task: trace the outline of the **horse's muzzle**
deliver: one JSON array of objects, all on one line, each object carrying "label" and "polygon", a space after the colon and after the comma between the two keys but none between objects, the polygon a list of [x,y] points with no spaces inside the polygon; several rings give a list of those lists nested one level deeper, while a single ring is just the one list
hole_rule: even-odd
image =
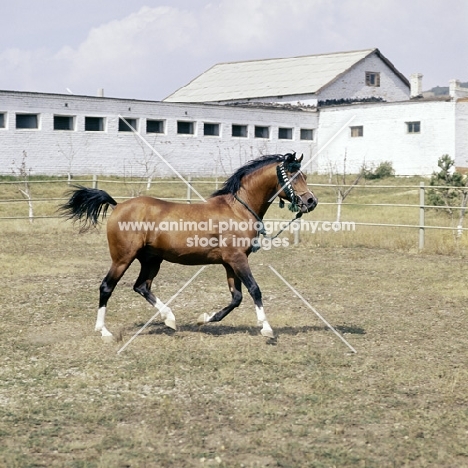
[{"label": "horse's muzzle", "polygon": [[316,207],[318,203],[318,200],[313,193],[309,192],[302,195],[301,196],[301,210],[303,213],[307,213],[313,211]]}]

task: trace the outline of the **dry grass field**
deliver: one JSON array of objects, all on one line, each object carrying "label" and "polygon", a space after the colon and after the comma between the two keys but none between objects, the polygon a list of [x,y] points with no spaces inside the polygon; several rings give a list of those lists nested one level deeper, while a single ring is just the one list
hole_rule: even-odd
[{"label": "dry grass field", "polygon": [[[222,267],[210,266],[171,304],[179,326],[173,333],[156,320],[120,354],[119,350],[156,311],[131,289],[138,272],[135,264],[125,275],[110,300],[107,319],[108,328],[122,336],[122,342],[105,345],[93,330],[96,317],[99,284],[110,266],[104,228],[82,235],[68,222],[51,219],[32,222],[0,220],[0,300],[2,316],[0,350],[0,466],[15,467],[463,467],[468,466],[468,290],[464,240],[455,240],[451,232],[428,232],[427,251],[417,253],[417,231],[357,227],[354,233],[321,233],[304,237],[299,245],[251,254],[252,270],[262,290],[267,316],[277,335],[276,341],[266,341],[258,331],[253,303],[249,297],[221,323],[197,328],[197,315],[222,308],[230,300]],[[153,289],[165,302],[199,269],[164,263]],[[269,264],[281,273],[358,351],[354,354],[270,271]],[[387,196],[389,200],[404,199],[403,203],[417,203],[418,196],[404,188]],[[306,216],[310,219],[333,219],[333,207],[325,205]],[[60,196],[64,187],[36,188],[38,197]],[[346,207],[343,219],[366,219],[361,209]],[[413,210],[395,215],[408,224],[417,224],[418,214]],[[370,213],[388,222],[397,222],[376,208]],[[37,207],[38,214],[53,214],[52,204]],[[333,195],[322,188],[319,199],[332,201]],[[11,205],[4,205],[0,216],[13,215]],[[364,189],[356,189],[355,196],[374,198]],[[102,187],[117,196],[119,191],[111,185]],[[13,188],[1,198],[18,197]],[[275,209],[273,217],[290,215]]]}]

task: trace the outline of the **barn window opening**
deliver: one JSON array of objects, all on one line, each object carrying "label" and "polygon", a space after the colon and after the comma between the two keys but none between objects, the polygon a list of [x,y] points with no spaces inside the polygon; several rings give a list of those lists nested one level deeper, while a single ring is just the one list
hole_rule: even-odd
[{"label": "barn window opening", "polygon": [[255,126],[255,138],[261,138],[268,139],[269,137],[269,127],[261,126]]},{"label": "barn window opening", "polygon": [[0,128],[5,128],[6,124],[5,113],[0,113]]},{"label": "barn window opening", "polygon": [[178,134],[189,135],[193,135],[194,133],[194,122],[186,121],[178,121],[177,124],[177,132]]},{"label": "barn window opening", "polygon": [[380,87],[380,73],[378,72],[366,72],[365,75],[365,81],[367,86],[376,87]]},{"label": "barn window opening", "polygon": [[219,136],[220,132],[219,131],[219,124],[211,123],[204,123],[204,135],[207,136]]},{"label": "barn window opening", "polygon": [[300,132],[300,139],[303,140],[313,140],[313,133],[314,135],[313,129],[301,129]]},{"label": "barn window opening", "polygon": [[104,118],[102,117],[85,117],[85,131],[104,131]]},{"label": "barn window opening", "polygon": [[407,128],[407,133],[411,133],[413,134],[420,133],[421,131],[421,126],[420,121],[413,121],[409,122],[406,122]]},{"label": "barn window opening", "polygon": [[39,125],[39,118],[38,114],[16,114],[16,128],[19,129],[38,129]]},{"label": "barn window opening", "polygon": [[363,126],[354,126],[350,127],[351,132],[351,136],[352,138],[359,137],[363,137]]},{"label": "barn window opening", "polygon": [[233,124],[232,127],[232,136],[235,137],[239,137],[246,138],[248,135],[247,125],[241,125]]},{"label": "barn window opening", "polygon": [[292,128],[279,128],[278,131],[278,139],[283,139],[292,140]]},{"label": "barn window opening", "polygon": [[164,132],[164,121],[162,120],[147,120],[146,125],[146,132],[149,133],[156,133],[163,134]]},{"label": "barn window opening", "polygon": [[133,130],[137,131],[137,119],[132,118],[128,118],[124,117],[126,118],[119,118],[119,122],[118,131],[121,132],[132,132]]},{"label": "barn window opening", "polygon": [[53,122],[53,126],[54,130],[61,130],[70,131],[74,130],[74,117],[72,116],[64,116],[54,115]]}]

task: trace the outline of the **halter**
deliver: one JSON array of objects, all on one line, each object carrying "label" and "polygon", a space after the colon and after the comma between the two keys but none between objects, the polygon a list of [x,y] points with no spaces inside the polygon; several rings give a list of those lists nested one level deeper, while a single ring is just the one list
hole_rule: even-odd
[{"label": "halter", "polygon": [[[291,181],[287,175],[286,170],[290,172],[295,172],[300,170],[301,164],[295,161],[287,164],[284,162],[277,166],[276,170],[279,183],[288,198],[292,202],[288,205],[288,209],[293,212],[300,212],[299,203],[301,203],[300,197],[296,194]],[[284,201],[280,198],[279,206],[282,208],[284,207]]]},{"label": "halter", "polygon": [[[301,167],[301,163],[298,161],[287,162],[283,161],[276,169],[279,184],[291,202],[288,206],[289,210],[298,214],[284,227],[273,236],[267,236],[263,220],[241,199],[235,193],[234,198],[242,204],[256,219],[261,224],[261,228],[257,230],[256,241],[252,246],[252,252],[254,253],[260,249],[260,243],[258,239],[261,234],[267,239],[273,240],[277,237],[295,221],[300,218],[303,214],[300,210],[300,207],[303,203],[299,195],[297,195],[286,172],[295,172],[299,171]],[[279,207],[284,208],[284,201],[280,198]]]}]

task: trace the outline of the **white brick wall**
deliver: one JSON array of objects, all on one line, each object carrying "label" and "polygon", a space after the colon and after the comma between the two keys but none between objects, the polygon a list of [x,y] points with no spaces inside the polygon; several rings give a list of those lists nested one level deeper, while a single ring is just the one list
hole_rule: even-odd
[{"label": "white brick wall", "polygon": [[[359,98],[382,97],[386,102],[404,101],[409,99],[409,89],[393,71],[374,53],[358,64],[337,80],[321,92],[318,97],[319,100],[350,98],[358,99]],[[380,73],[380,86],[367,86],[365,80],[365,72],[376,72]]]},{"label": "white brick wall", "polygon": [[[182,174],[225,176],[247,161],[263,154],[294,152],[304,153],[306,161],[310,157],[315,142],[300,140],[300,128],[317,128],[318,113],[277,109],[266,109],[167,103],[66,95],[51,95],[31,93],[0,92],[0,113],[6,113],[7,127],[0,130],[0,174],[11,173],[12,161],[21,161],[23,151],[27,152],[27,163],[34,173],[49,174],[65,174],[70,170],[72,174],[98,174],[147,175],[156,168],[155,175],[166,176],[173,175],[170,169],[155,156],[151,156],[151,150],[132,133],[118,132],[118,115],[137,119],[143,137]],[[40,128],[36,130],[15,129],[15,113],[27,112],[40,114]],[[76,131],[53,131],[53,114],[76,116]],[[106,118],[106,132],[84,132],[84,116],[97,116]],[[161,119],[166,121],[166,134],[146,134],[146,119]],[[195,121],[195,135],[177,135],[177,120]],[[231,133],[231,124],[248,125],[249,138],[232,138]],[[220,127],[220,137],[203,135],[203,122],[218,123]],[[254,138],[254,125],[269,126],[270,139]],[[292,140],[278,140],[278,127],[294,128]]]},{"label": "white brick wall", "polygon": [[[353,117],[352,121],[328,147],[321,152],[318,163],[320,172],[327,172],[329,165],[337,165],[341,170],[345,153],[347,157],[347,167],[349,172],[357,172],[363,163],[372,166],[384,161],[392,161],[397,174],[404,175],[428,175],[437,169],[438,158],[444,154],[455,157],[455,103],[438,101],[409,101],[405,102],[381,104],[377,103],[328,108],[324,109],[320,112],[320,122],[317,138],[318,151],[335,135],[337,130]],[[420,134],[408,134],[406,125],[407,121],[421,121],[421,130]],[[364,137],[351,137],[350,126],[363,126]]]},{"label": "white brick wall", "polygon": [[455,136],[456,134],[455,143],[456,147],[455,150],[455,163],[456,167],[467,169],[468,167],[468,98],[462,98],[456,103],[455,118]]},{"label": "white brick wall", "polygon": [[[6,115],[6,127],[0,130],[0,174],[10,174],[13,161],[20,162],[24,151],[28,152],[27,165],[37,174],[87,174],[141,175],[172,176],[172,172],[132,133],[118,132],[118,115],[139,119],[139,128],[148,142],[182,174],[224,177],[249,160],[264,154],[295,152],[305,155],[305,162],[319,152],[309,171],[327,172],[329,165],[341,167],[346,153],[348,172],[357,172],[363,164],[376,165],[383,161],[392,161],[398,175],[425,174],[437,169],[437,159],[445,153],[456,159],[457,167],[468,167],[468,100],[448,101],[431,101],[419,100],[390,103],[357,104],[324,108],[319,112],[232,106],[181,104],[63,95],[54,95],[0,91],[0,112]],[[15,112],[39,113],[40,117],[40,130],[15,130]],[[53,131],[53,114],[76,116],[76,131]],[[84,116],[101,116],[106,118],[106,132],[84,132]],[[158,135],[145,133],[147,118],[166,120],[166,134]],[[195,121],[195,135],[176,135],[177,120]],[[203,122],[219,123],[221,136],[203,136]],[[231,124],[248,125],[249,138],[232,138]],[[254,138],[254,125],[267,126],[270,130],[270,139]],[[293,128],[293,140],[278,140],[278,127]],[[407,134],[407,121],[421,121],[421,134]],[[313,141],[300,141],[300,128],[316,129]],[[351,138],[349,125],[364,127],[364,137]],[[354,120],[328,145],[329,141],[352,116]]]}]

